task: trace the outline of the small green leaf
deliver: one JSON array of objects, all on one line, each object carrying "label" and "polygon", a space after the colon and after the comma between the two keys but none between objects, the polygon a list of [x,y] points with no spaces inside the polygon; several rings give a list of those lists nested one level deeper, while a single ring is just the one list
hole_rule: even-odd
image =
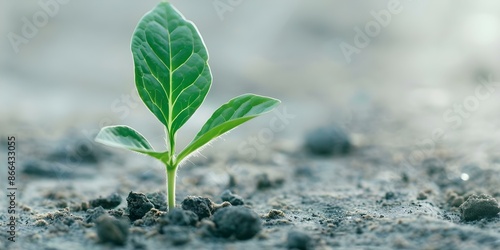
[{"label": "small green leaf", "polygon": [[176,132],[194,113],[203,102],[211,86],[212,77],[208,63],[208,54],[204,43],[197,29],[193,23],[186,20],[169,2],[162,2],[142,18],[137,27],[133,36],[131,47],[134,59],[136,85],[139,95],[145,104],[150,110],[166,127],[170,137],[174,136]]},{"label": "small green leaf", "polygon": [[127,126],[121,126],[111,126],[103,127],[96,137],[95,140],[100,143],[110,146],[118,148],[126,149],[141,153],[152,156],[156,158],[161,160],[165,160],[165,157],[169,155],[165,152],[156,152],[150,144],[145,137],[135,130]]},{"label": "small green leaf", "polygon": [[193,140],[179,155],[177,159],[180,162],[187,156],[212,140],[223,134],[247,121],[270,111],[281,103],[279,100],[267,97],[251,94],[246,94],[234,98],[216,110],[204,125],[200,131]]}]

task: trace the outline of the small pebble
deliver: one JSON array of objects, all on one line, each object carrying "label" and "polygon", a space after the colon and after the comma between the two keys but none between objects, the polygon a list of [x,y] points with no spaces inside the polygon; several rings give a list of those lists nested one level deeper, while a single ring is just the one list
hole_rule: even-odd
[{"label": "small pebble", "polygon": [[385,197],[386,200],[389,200],[395,198],[395,193],[393,192],[386,192]]},{"label": "small pebble", "polygon": [[217,227],[217,231],[219,235],[226,238],[230,237],[234,235],[236,239],[242,240],[246,240],[251,238],[261,231],[262,227],[262,222],[258,215],[253,211],[243,206],[231,206],[219,209],[214,215],[213,220]]},{"label": "small pebble", "polygon": [[285,217],[285,215],[283,211],[275,209],[271,209],[267,214],[263,216],[266,219],[279,219]]},{"label": "small pebble", "polygon": [[127,222],[122,220],[119,220],[107,215],[106,215],[99,218],[96,223],[96,228],[98,237],[101,243],[111,243],[122,246],[126,244],[129,232],[129,226]]},{"label": "small pebble", "polygon": [[308,234],[301,232],[293,230],[293,231],[288,232],[287,236],[287,240],[286,244],[288,249],[289,249],[309,250],[314,248],[312,239]]},{"label": "small pebble", "polygon": [[317,155],[343,155],[349,153],[352,147],[350,139],[346,132],[341,128],[335,125],[330,126],[318,128],[307,133],[305,139],[305,148],[311,153]]},{"label": "small pebble", "polygon": [[34,224],[35,226],[40,227],[47,226],[48,224],[49,223],[45,220],[41,219],[37,220],[36,220]]},{"label": "small pebble", "polygon": [[461,212],[462,219],[466,221],[470,221],[477,220],[485,218],[494,217],[500,212],[500,208],[498,203],[496,199],[490,196],[485,194],[479,195],[471,195],[459,208]]},{"label": "small pebble", "polygon": [[264,174],[260,174],[255,177],[257,181],[256,186],[256,188],[260,190],[267,189],[280,186],[281,185],[284,183],[284,179],[282,178],[280,178],[272,180],[269,177],[267,173],[262,173]]},{"label": "small pebble", "polygon": [[233,194],[230,190],[225,190],[221,195],[221,199],[222,201],[226,201],[230,203],[234,206],[244,205],[244,199],[238,195]]},{"label": "small pebble", "polygon": [[424,200],[428,198],[427,196],[428,195],[423,192],[419,192],[417,196],[417,200]]},{"label": "small pebble", "polygon": [[114,193],[105,198],[99,198],[92,200],[91,199],[89,203],[92,208],[93,208],[101,206],[102,207],[105,209],[112,209],[118,206],[122,202],[122,198],[118,193]]}]

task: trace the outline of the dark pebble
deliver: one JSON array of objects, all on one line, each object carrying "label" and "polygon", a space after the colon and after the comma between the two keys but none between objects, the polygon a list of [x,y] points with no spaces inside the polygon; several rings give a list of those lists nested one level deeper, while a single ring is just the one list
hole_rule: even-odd
[{"label": "dark pebble", "polygon": [[395,194],[394,192],[386,192],[385,197],[386,200],[394,199],[396,195]]},{"label": "dark pebble", "polygon": [[106,210],[103,209],[105,208],[99,207],[96,208],[87,210],[87,214],[88,214],[85,220],[87,223],[91,223],[96,221],[99,217],[105,214],[107,214]]},{"label": "dark pebble", "polygon": [[161,192],[157,192],[153,193],[150,193],[146,194],[146,196],[150,202],[154,205],[155,208],[161,211],[166,211],[168,210],[167,203],[167,199],[165,194]]},{"label": "dark pebble", "polygon": [[269,174],[264,173],[262,174],[260,174],[255,177],[257,182],[256,184],[256,188],[260,190],[267,189],[280,186],[283,184],[284,180],[283,178],[279,178],[274,180],[271,180],[268,175]]},{"label": "dark pebble", "polygon": [[77,134],[70,134],[60,141],[54,150],[48,155],[47,159],[51,161],[60,162],[66,164],[81,164],[79,163],[95,164],[99,162],[103,159],[111,155],[110,151],[104,147],[93,141],[93,139],[86,138]]},{"label": "dark pebble", "polygon": [[201,197],[189,196],[183,200],[181,204],[182,205],[182,209],[191,211],[195,213],[198,217],[199,220],[210,217],[211,216],[214,209],[214,204],[210,199]]},{"label": "dark pebble", "polygon": [[309,250],[314,248],[312,238],[307,234],[302,232],[296,231],[290,231],[287,235],[287,242],[286,244],[288,249]]},{"label": "dark pebble", "polygon": [[265,189],[270,188],[272,187],[272,183],[269,178],[267,174],[261,174],[256,176],[257,183],[256,187],[258,188],[256,189]]},{"label": "dark pebble", "polygon": [[462,218],[463,220],[468,221],[478,220],[484,218],[494,217],[500,212],[500,208],[498,203],[496,199],[490,196],[485,194],[479,195],[471,195],[459,208],[461,212]]},{"label": "dark pebble", "polygon": [[99,199],[90,200],[90,204],[93,208],[101,206],[102,207],[105,209],[112,209],[118,206],[122,202],[122,198],[118,193],[114,193],[105,198],[97,198]]},{"label": "dark pebble", "polygon": [[122,246],[126,244],[129,232],[129,226],[127,221],[117,219],[107,215],[101,217],[97,220],[96,225],[97,234],[101,243],[111,243]]},{"label": "dark pebble", "polygon": [[38,160],[27,160],[22,166],[22,171],[24,174],[37,176],[41,177],[52,178],[70,178],[74,177],[74,171],[62,165],[61,164]]},{"label": "dark pebble", "polygon": [[133,221],[140,219],[150,210],[155,206],[146,198],[148,197],[142,193],[140,193],[130,192],[126,200],[128,205],[129,218]]},{"label": "dark pebble", "polygon": [[234,235],[236,239],[242,240],[246,240],[251,238],[261,231],[262,227],[262,223],[261,220],[257,214],[253,211],[248,208],[241,206],[232,206],[219,209],[214,215],[213,221],[216,225],[218,234],[225,238],[230,237]]},{"label": "dark pebble", "polygon": [[177,208],[175,208],[166,215],[169,222],[170,223],[174,225],[181,226],[194,226],[197,224],[198,220],[198,216],[193,212],[189,210],[185,210]]},{"label": "dark pebble", "polygon": [[350,139],[343,129],[335,125],[330,126],[318,128],[307,133],[305,139],[305,148],[313,154],[320,155],[343,155],[349,153],[352,147]]},{"label": "dark pebble", "polygon": [[244,199],[238,195],[233,194],[230,190],[225,190],[221,195],[221,199],[222,201],[226,201],[230,203],[234,206],[244,205]]}]

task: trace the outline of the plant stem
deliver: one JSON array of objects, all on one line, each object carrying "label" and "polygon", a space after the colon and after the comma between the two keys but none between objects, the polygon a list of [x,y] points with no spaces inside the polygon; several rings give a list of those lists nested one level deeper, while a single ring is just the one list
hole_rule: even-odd
[{"label": "plant stem", "polygon": [[166,171],[167,175],[167,185],[168,203],[168,207],[169,211],[173,211],[171,210],[175,208],[175,197],[176,173],[177,167],[172,168],[168,168],[168,166]]},{"label": "plant stem", "polygon": [[167,180],[167,184],[168,207],[169,211],[173,211],[171,210],[175,208],[175,193],[176,177],[176,173],[178,164],[175,158],[175,133],[170,133],[168,132],[172,130],[170,128],[166,128],[166,133],[168,134],[169,146],[169,158],[167,162],[165,162],[166,168]]}]

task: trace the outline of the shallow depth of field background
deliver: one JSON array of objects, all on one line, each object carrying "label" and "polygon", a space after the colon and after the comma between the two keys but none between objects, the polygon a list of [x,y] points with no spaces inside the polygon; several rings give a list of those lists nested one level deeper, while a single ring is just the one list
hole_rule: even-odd
[{"label": "shallow depth of field background", "polygon": [[[472,142],[481,136],[498,137],[500,125],[489,123],[488,118],[499,114],[498,90],[465,117],[457,128],[450,128],[451,124],[442,118],[445,113],[471,96],[479,83],[477,79],[486,76],[495,81],[499,76],[500,44],[500,1],[399,1],[402,9],[399,14],[391,16],[390,24],[382,29],[358,54],[353,54],[349,63],[339,47],[342,42],[354,45],[355,28],[364,29],[374,18],[370,13],[387,9],[388,1],[304,1],[294,0],[189,1],[171,0],[173,4],[189,19],[197,25],[208,47],[214,82],[205,104],[179,134],[181,144],[187,143],[216,107],[236,95],[249,92],[277,97],[283,101],[282,109],[295,116],[284,130],[273,134],[273,140],[300,141],[304,132],[319,125],[334,122],[346,127],[353,135],[376,134],[375,138],[385,138],[371,143],[384,144],[412,145],[431,136],[435,128],[442,128],[449,135],[469,136]],[[31,20],[36,13],[42,11],[38,1],[16,1],[0,0],[0,125],[3,134],[16,134],[54,138],[72,129],[78,133],[95,132],[103,125],[126,124],[137,128],[158,147],[163,142],[162,127],[140,101],[125,101],[135,94],[132,57],[129,47],[131,36],[139,19],[159,1],[139,1],[84,1],[70,0],[58,10],[27,44],[21,44],[17,54],[7,38],[10,32],[20,35],[25,18]],[[233,133],[246,137],[256,134],[268,125],[271,114],[253,121]],[[373,124],[371,131],[358,130],[356,125],[361,122]],[[227,136],[230,141],[237,137]],[[228,10],[223,12],[215,6]]]}]

